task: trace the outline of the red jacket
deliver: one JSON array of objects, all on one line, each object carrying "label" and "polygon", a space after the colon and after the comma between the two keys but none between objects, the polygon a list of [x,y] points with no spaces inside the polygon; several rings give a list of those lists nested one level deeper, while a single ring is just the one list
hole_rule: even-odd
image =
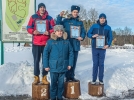
[{"label": "red jacket", "polygon": [[39,34],[40,35],[35,35],[32,33],[36,30],[36,26],[35,21],[38,20],[46,20],[46,29],[50,34],[54,31],[53,28],[55,24],[55,23],[52,17],[48,15],[48,13],[46,10],[43,16],[40,16],[40,14],[38,10],[37,13],[31,16],[31,17],[27,26],[27,29],[28,33],[32,34],[33,35],[33,39],[32,40],[33,44],[38,45],[46,45],[47,40],[50,38],[50,35],[45,35]]}]

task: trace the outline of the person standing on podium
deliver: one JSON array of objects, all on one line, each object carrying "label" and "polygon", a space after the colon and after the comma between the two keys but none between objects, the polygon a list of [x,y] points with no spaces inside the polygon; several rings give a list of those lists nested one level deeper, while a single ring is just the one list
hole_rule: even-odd
[{"label": "person standing on podium", "polygon": [[[64,18],[63,15],[64,17],[64,11],[63,11],[58,15],[56,23],[58,25],[63,25],[65,29],[66,33],[67,31],[68,37],[68,38],[73,48],[74,58],[74,62],[73,66],[66,74],[66,82],[71,81],[77,81],[79,80],[75,79],[75,71],[78,55],[79,50],[80,52],[80,41],[83,41],[86,35],[86,34],[83,23],[80,19],[80,17],[78,16],[80,9],[80,7],[75,5],[72,5],[71,8],[71,13],[68,18]],[[71,36],[75,34],[75,33],[73,34],[71,30],[71,27],[77,27],[75,28],[79,29],[77,35],[73,37]]]},{"label": "person standing on podium", "polygon": [[[34,75],[35,80],[34,80],[33,84],[36,84],[40,82],[40,78],[39,77],[40,73],[39,64],[41,57],[41,56],[43,53],[44,48],[48,39],[50,38],[50,34],[53,32],[53,28],[55,24],[55,23],[52,17],[48,15],[48,12],[46,11],[46,7],[44,3],[40,3],[38,6],[38,12],[37,10],[36,14],[32,15],[28,23],[27,28],[28,34],[29,32],[32,36],[32,50],[34,62],[34,73],[35,77]],[[47,76],[45,76],[49,73],[43,69],[45,68],[43,68],[42,73],[42,83],[45,84],[49,84],[49,82],[47,80]]]},{"label": "person standing on podium", "polygon": [[57,25],[55,26],[54,27],[54,33],[51,34],[51,39],[47,41],[47,44],[44,50],[43,55],[43,65],[46,71],[50,71],[51,82],[50,91],[50,96],[51,100],[63,100],[62,96],[64,91],[64,79],[66,71],[70,70],[72,68],[73,64],[74,55],[73,54],[73,49],[68,39],[67,38],[67,34],[64,30],[63,26],[61,25]]},{"label": "person standing on podium", "polygon": [[107,24],[106,15],[103,13],[99,15],[99,19],[96,24],[92,25],[90,29],[87,34],[88,37],[92,39],[92,52],[93,68],[93,74],[92,72],[93,78],[91,84],[95,84],[97,79],[97,74],[99,78],[99,83],[101,84],[105,84],[103,83],[104,71],[104,63],[106,52],[106,48],[107,50],[109,46],[110,47],[111,44],[113,39],[111,27],[108,25]]}]

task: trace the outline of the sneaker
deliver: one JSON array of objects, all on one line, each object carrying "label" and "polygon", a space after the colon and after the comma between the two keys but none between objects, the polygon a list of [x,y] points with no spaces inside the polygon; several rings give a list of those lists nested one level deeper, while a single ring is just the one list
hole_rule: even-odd
[{"label": "sneaker", "polygon": [[99,84],[102,85],[104,84],[103,81],[99,81]]},{"label": "sneaker", "polygon": [[96,81],[92,81],[91,84],[94,85],[96,84]]}]

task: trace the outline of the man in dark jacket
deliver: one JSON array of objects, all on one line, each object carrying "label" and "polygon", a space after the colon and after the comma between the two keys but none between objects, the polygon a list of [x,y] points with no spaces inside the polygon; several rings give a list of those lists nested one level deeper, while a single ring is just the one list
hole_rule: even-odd
[{"label": "man in dark jacket", "polygon": [[[40,82],[39,75],[40,74],[39,65],[40,59],[42,54],[47,41],[50,37],[50,35],[53,31],[53,26],[55,25],[54,21],[52,17],[48,15],[48,11],[47,13],[45,4],[41,3],[38,6],[38,10],[36,14],[32,15],[27,26],[27,30],[29,34],[30,33],[33,37],[32,41],[33,45],[32,46],[32,50],[34,61],[34,73],[35,77],[34,75],[35,80],[34,80],[33,84],[36,84]],[[46,25],[47,26],[43,28],[45,29],[46,27],[46,31],[44,33],[40,33],[37,29],[37,25],[36,22],[39,21],[45,21]],[[42,77],[43,75],[42,82],[45,84],[49,84],[48,80],[47,82],[47,78],[46,76],[48,72],[46,72],[43,68],[42,73]]]},{"label": "man in dark jacket", "polygon": [[46,46],[44,50],[43,57],[43,64],[46,71],[50,71],[51,80],[51,84],[50,93],[51,100],[56,100],[56,96],[58,100],[63,100],[62,97],[64,90],[64,81],[65,73],[66,71],[71,69],[73,65],[73,60],[74,56],[73,54],[73,50],[72,46],[71,46],[69,41],[67,39],[67,34],[64,30],[62,25],[56,25],[54,28],[54,30],[55,32],[51,34],[51,39],[49,40],[48,41]]},{"label": "man in dark jacket", "polygon": [[[78,15],[80,10],[80,7],[78,6],[73,5],[71,8],[71,16],[68,18],[64,18],[66,19],[62,20],[64,13],[62,12],[61,11],[60,15],[58,15],[57,19],[56,24],[60,24],[64,26],[66,33],[67,31],[68,37],[68,38],[73,48],[74,57],[74,61],[73,68],[66,73],[66,81],[71,81],[69,80],[73,81],[77,81],[74,76],[75,76],[75,69],[78,56],[78,51],[80,51],[80,41],[84,40],[86,33],[84,27],[82,20],[81,22]],[[80,33],[79,37],[75,38],[71,38],[71,26],[81,27],[80,28]]]},{"label": "man in dark jacket", "polygon": [[[93,67],[93,75],[92,84],[95,84],[97,79],[97,74],[99,78],[99,83],[102,84],[103,84],[104,64],[105,57],[106,51],[107,48],[110,47],[110,46],[112,42],[113,37],[112,34],[111,27],[107,25],[106,15],[102,13],[101,15],[100,13],[99,19],[96,24],[92,25],[92,26],[89,31],[88,30],[87,36],[92,39],[92,51]],[[99,37],[100,36],[106,37],[104,39],[104,46],[102,48],[98,48],[97,45],[97,41],[96,43],[97,39],[95,38]]]}]

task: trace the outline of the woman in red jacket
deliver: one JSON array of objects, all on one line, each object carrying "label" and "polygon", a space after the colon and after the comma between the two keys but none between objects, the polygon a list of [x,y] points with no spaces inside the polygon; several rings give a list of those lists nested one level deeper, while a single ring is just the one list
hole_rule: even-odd
[{"label": "woman in red jacket", "polygon": [[[27,26],[27,28],[28,34],[29,32],[32,36],[33,34],[32,44],[33,42],[32,50],[34,61],[34,75],[35,75],[34,77],[35,79],[33,83],[36,84],[40,82],[39,75],[40,74],[39,65],[40,59],[42,54],[47,41],[50,37],[50,35],[53,31],[53,28],[55,24],[53,19],[50,15],[49,17],[47,10],[46,12],[46,8],[45,4],[41,3],[38,6],[38,10],[36,14],[32,15]],[[43,28],[47,31],[45,31],[43,32],[42,30],[42,32],[38,30],[37,27],[37,21],[41,23],[41,22],[45,22],[45,26],[47,26]],[[43,69],[42,72],[42,76],[43,76],[42,80],[43,84],[49,84],[48,80],[47,82],[47,77],[45,76],[49,73],[47,72]],[[39,26],[38,28],[40,28]]]}]

